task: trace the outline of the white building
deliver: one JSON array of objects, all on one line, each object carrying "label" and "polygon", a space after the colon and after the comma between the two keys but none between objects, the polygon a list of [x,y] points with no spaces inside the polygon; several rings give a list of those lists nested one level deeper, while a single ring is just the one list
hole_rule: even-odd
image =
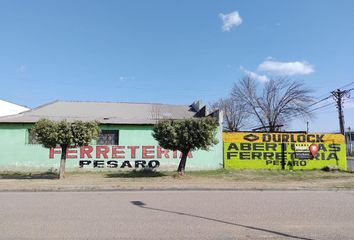
[{"label": "white building", "polygon": [[0,100],[0,117],[3,116],[11,115],[20,113],[28,110],[30,109],[16,104],[11,103],[6,101]]}]

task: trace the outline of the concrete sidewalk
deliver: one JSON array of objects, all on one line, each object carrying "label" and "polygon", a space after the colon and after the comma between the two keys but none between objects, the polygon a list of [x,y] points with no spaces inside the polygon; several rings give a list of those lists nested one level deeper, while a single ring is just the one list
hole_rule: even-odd
[{"label": "concrete sidewalk", "polygon": [[171,176],[127,178],[119,177],[108,177],[104,175],[89,173],[82,173],[78,174],[68,174],[64,180],[50,179],[0,179],[0,192],[13,191],[118,191],[141,190],[343,190],[354,189],[354,177],[333,178],[304,180],[291,180],[287,179],[281,182],[270,180],[245,180],[225,178],[199,177],[192,176],[176,177]]}]

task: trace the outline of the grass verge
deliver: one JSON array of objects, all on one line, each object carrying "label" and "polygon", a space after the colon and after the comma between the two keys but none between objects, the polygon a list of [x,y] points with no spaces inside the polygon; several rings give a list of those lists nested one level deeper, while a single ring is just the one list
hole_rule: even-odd
[{"label": "grass verge", "polygon": [[300,170],[295,171],[281,170],[251,170],[253,169],[236,170],[221,169],[217,170],[187,172],[187,174],[196,177],[211,178],[216,178],[232,180],[237,181],[260,181],[264,180],[273,181],[302,181],[307,180],[330,179],[343,179],[354,178],[354,173],[350,172],[338,171],[328,172],[320,170],[308,170],[304,171]]},{"label": "grass verge", "polygon": [[[253,181],[274,181],[278,182],[283,181],[301,181],[314,180],[349,179],[354,178],[354,172],[349,172],[339,171],[327,172],[319,170],[308,170],[304,171],[300,170],[295,171],[281,170],[253,170],[249,169],[239,170],[217,169],[219,170],[197,171],[187,171],[185,174],[186,177],[196,179],[209,179],[235,181],[237,182],[242,181],[252,182]],[[134,170],[132,171],[111,171],[89,172],[71,172],[69,171],[64,174],[68,177],[73,176],[79,177],[92,176],[100,178],[164,178],[168,177],[175,178],[176,172],[172,171],[144,171]],[[0,172],[0,179],[57,179],[57,173],[52,171],[28,173],[29,172],[13,172],[8,171],[4,172]]]}]

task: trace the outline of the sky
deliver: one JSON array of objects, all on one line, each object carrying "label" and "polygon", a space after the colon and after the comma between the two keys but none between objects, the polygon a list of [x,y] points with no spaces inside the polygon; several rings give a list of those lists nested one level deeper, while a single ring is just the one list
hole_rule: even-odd
[{"label": "sky", "polygon": [[[263,85],[270,77],[283,76],[301,82],[313,91],[313,96],[318,100],[328,96],[336,88],[349,89],[354,87],[354,1],[278,0],[259,1],[254,0],[240,1],[224,0],[204,1],[128,0],[124,1],[62,0],[29,1],[0,0],[0,99],[33,108],[55,100],[132,102],[147,102],[177,104],[189,104],[199,99],[208,104],[218,99],[227,97],[235,83],[247,74]],[[323,107],[314,111],[315,117],[308,122],[310,131],[330,132],[339,130],[338,116],[334,101],[332,97],[316,106]],[[344,105],[345,125],[354,129],[354,99],[346,99]],[[299,119],[289,123],[289,130],[306,130],[306,120]]]}]

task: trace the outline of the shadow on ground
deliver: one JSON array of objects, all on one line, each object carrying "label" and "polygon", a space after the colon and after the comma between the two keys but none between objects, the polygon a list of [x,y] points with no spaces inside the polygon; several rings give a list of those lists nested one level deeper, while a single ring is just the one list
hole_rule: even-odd
[{"label": "shadow on ground", "polygon": [[30,173],[12,172],[5,173],[7,172],[3,173],[0,173],[0,179],[16,179],[20,180],[37,179],[58,179],[58,174],[53,172],[35,173]]},{"label": "shadow on ground", "polygon": [[259,231],[273,234],[276,236],[280,236],[282,239],[287,238],[293,239],[308,240],[315,240],[310,238],[299,236],[293,235],[286,233],[281,232],[274,230],[247,225],[222,220],[193,214],[182,212],[168,210],[150,207],[147,206],[144,202],[140,201],[131,201],[131,205],[132,204],[143,209],[162,212],[174,214],[181,215],[188,217],[196,218],[223,224],[235,226],[257,231]]},{"label": "shadow on ground", "polygon": [[139,178],[156,177],[160,177],[169,176],[166,174],[161,172],[151,171],[136,171],[132,170],[134,171],[122,171],[114,173],[110,173],[106,174],[106,177],[111,178]]}]

